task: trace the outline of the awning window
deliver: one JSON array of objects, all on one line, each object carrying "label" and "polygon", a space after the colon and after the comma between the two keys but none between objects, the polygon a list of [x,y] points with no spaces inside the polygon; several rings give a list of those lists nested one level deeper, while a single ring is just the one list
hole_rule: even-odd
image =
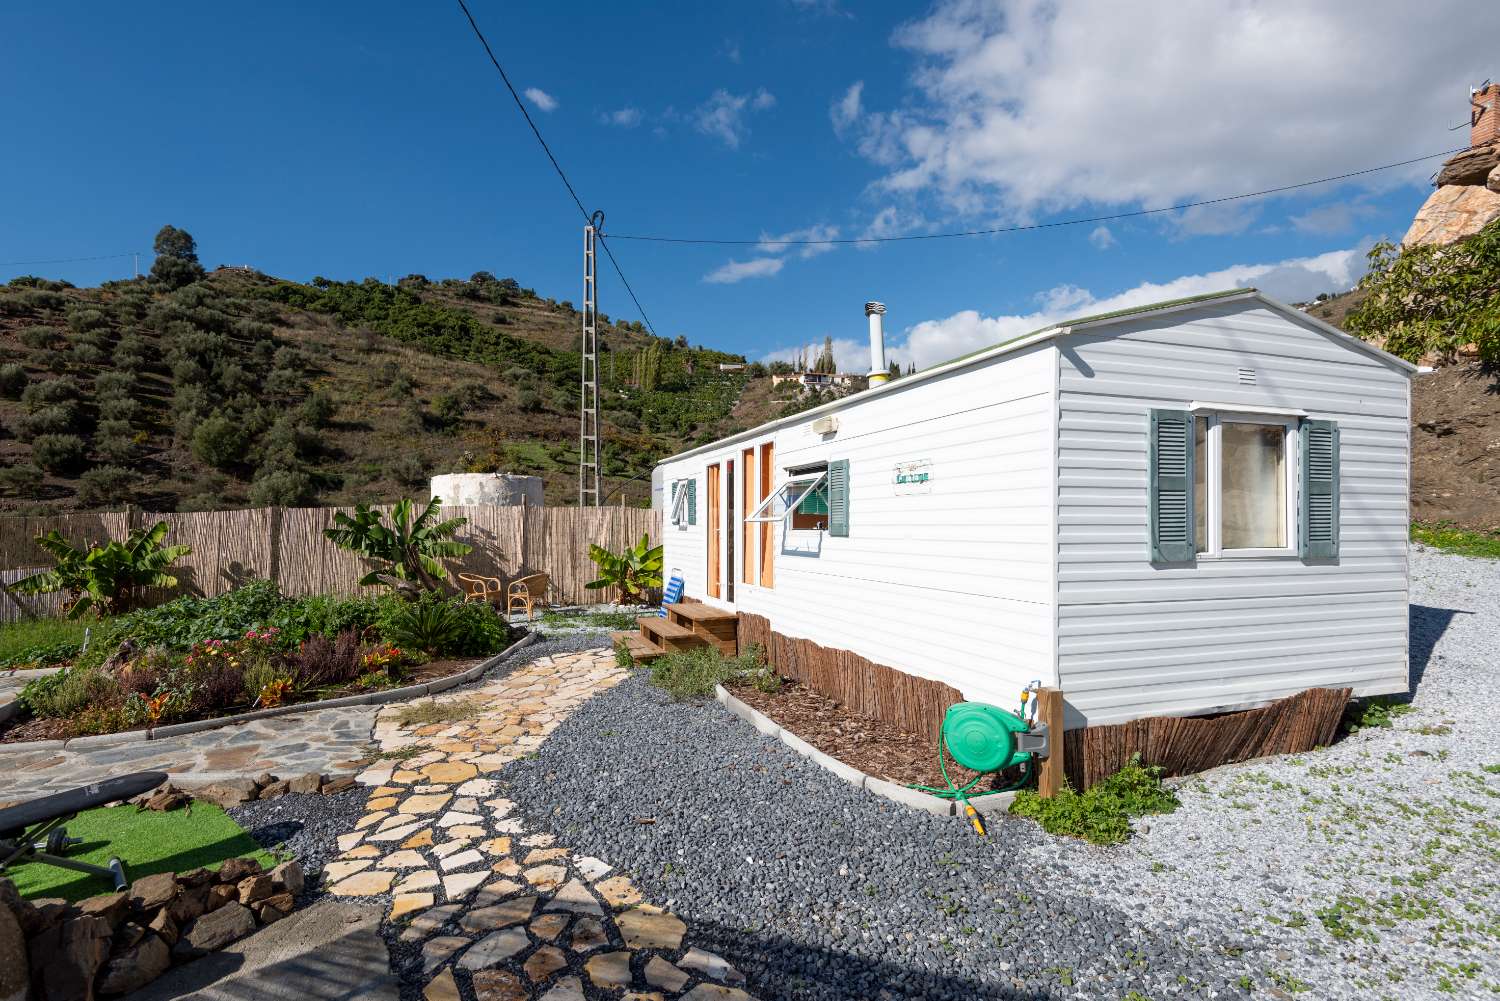
[{"label": "awning window", "polygon": [[751,523],[773,523],[782,521],[795,511],[811,514],[827,514],[826,494],[828,474],[826,469],[789,475],[782,483],[755,508],[745,520]]}]

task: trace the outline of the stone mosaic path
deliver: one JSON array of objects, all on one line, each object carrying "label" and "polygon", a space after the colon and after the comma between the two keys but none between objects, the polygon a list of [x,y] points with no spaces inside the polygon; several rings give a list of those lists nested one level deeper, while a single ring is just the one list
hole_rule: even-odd
[{"label": "stone mosaic path", "polygon": [[357,706],[300,713],[157,740],[135,741],[107,747],[71,749],[0,744],[0,803],[17,801],[74,787],[114,775],[146,770],[165,770],[178,781],[193,786],[270,771],[289,777],[307,772],[349,773],[363,765],[379,707]]},{"label": "stone mosaic path", "polygon": [[521,816],[490,775],[536,747],[585,699],[625,678],[609,649],[544,658],[484,686],[413,703],[451,712],[452,720],[402,726],[403,706],[382,708],[373,731],[385,755],[409,755],[365,770],[359,780],[374,787],[365,816],[338,841],[342,855],[323,869],[324,886],[339,897],[380,897],[389,907],[386,927],[399,973],[429,1001],[455,1001],[470,995],[481,1001],[578,1001],[604,990],[627,1001],[754,1001],[740,986],[744,977],[720,957],[691,946],[684,921],[644,900],[629,878],[615,872],[607,861],[575,854],[541,825]]}]

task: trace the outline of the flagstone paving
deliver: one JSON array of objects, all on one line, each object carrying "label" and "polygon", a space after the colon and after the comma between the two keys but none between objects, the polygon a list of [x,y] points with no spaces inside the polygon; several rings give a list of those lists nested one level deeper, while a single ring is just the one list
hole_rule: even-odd
[{"label": "flagstone paving", "polygon": [[136,771],[165,770],[179,783],[195,786],[269,771],[287,777],[313,772],[329,774],[353,772],[366,758],[378,707],[358,706],[309,711],[155,740],[140,740],[102,747],[36,747],[33,743],[0,744],[0,803],[19,801]]},{"label": "flagstone paving", "polygon": [[474,707],[473,715],[453,722],[401,725],[403,706],[384,707],[375,721],[374,735],[387,759],[361,773],[359,781],[372,787],[368,813],[338,843],[343,854],[324,869],[324,884],[332,895],[383,898],[389,907],[386,929],[399,973],[429,1001],[474,997],[479,1001],[580,1001],[592,992],[629,990],[625,998],[656,1001],[679,995],[690,1001],[755,1001],[742,987],[744,976],[722,958],[691,946],[688,926],[682,919],[644,900],[634,884],[605,860],[577,855],[542,824],[520,814],[492,777],[506,764],[534,750],[581,702],[627,677],[608,649],[543,658],[485,685],[419,702]]}]

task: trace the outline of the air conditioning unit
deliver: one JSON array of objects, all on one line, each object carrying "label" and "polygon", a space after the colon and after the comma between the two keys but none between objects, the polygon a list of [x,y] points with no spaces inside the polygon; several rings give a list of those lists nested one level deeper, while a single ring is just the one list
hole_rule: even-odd
[{"label": "air conditioning unit", "polygon": [[830,435],[836,433],[838,429],[838,423],[837,418],[830,416],[826,416],[815,420],[811,426],[814,433],[823,436]]}]

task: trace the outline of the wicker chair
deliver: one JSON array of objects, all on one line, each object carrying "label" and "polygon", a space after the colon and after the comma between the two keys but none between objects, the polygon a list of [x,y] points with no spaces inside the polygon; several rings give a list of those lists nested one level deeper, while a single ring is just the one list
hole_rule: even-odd
[{"label": "wicker chair", "polygon": [[505,587],[501,578],[478,575],[461,572],[457,574],[465,595],[465,602],[475,601],[488,603],[498,608],[502,603]]},{"label": "wicker chair", "polygon": [[506,612],[508,617],[515,609],[524,608],[529,622],[533,619],[534,607],[539,604],[546,608],[546,597],[549,584],[549,576],[545,573],[534,573],[511,581],[507,589],[506,598]]}]

